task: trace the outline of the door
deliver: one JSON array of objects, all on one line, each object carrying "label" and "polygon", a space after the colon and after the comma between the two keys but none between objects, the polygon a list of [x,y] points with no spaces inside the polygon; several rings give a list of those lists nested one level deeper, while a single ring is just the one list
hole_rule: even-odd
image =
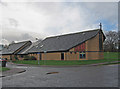
[{"label": "door", "polygon": [[61,60],[64,60],[64,53],[61,53]]}]

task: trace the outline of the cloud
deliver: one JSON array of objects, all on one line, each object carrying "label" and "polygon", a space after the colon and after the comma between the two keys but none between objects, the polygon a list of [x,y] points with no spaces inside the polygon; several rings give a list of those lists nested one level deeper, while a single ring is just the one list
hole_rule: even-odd
[{"label": "cloud", "polygon": [[[4,43],[5,44],[11,43],[13,41],[24,41],[28,40],[35,41],[36,38],[40,38],[39,39],[43,38],[42,35],[36,33],[24,31],[14,29],[6,28],[1,28],[5,30],[2,31],[2,40],[1,38],[0,43]],[[6,40],[5,41],[5,42],[2,41]],[[1,36],[1,32],[0,34]],[[8,30],[7,31],[7,29],[8,29]]]},{"label": "cloud", "polygon": [[[7,39],[9,42],[15,40],[20,40],[35,39],[35,37],[44,38],[47,36],[50,36],[55,35],[68,33],[77,32],[87,29],[94,29],[99,28],[99,22],[101,22],[106,25],[106,23],[106,22],[109,22],[109,24],[107,23],[107,25],[114,25],[116,26],[118,17],[118,13],[117,7],[118,9],[117,3],[113,3],[106,2],[108,3],[103,2],[99,3],[98,2],[94,3],[95,2],[90,3],[86,2],[87,3],[79,2],[2,2],[0,6],[0,10],[2,10],[2,20],[0,20],[0,26],[2,27],[3,33],[3,39]],[[107,28],[104,28],[104,30],[107,30]],[[1,32],[1,28],[0,30]]]},{"label": "cloud", "polygon": [[119,0],[2,0],[0,1],[9,2],[119,2]]}]

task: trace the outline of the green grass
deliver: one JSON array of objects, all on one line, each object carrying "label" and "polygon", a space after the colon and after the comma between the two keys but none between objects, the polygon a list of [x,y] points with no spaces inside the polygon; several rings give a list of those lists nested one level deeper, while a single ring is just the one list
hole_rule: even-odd
[{"label": "green grass", "polygon": [[120,54],[120,52],[104,52],[104,59],[118,59],[118,57]]},{"label": "green grass", "polygon": [[[120,59],[118,59],[118,53],[114,52],[106,53],[105,51],[104,55],[104,59],[94,60],[79,60],[67,61],[63,61],[59,60],[61,61],[53,60],[40,60],[40,65],[82,65],[93,64],[100,63],[109,62],[118,61],[119,60],[120,62]],[[27,64],[38,65],[38,61],[34,60],[30,60],[26,61],[25,60],[21,61],[14,61],[14,63],[21,64]]]},{"label": "green grass", "polygon": [[[103,59],[99,60],[85,60],[79,61],[81,60],[67,61],[63,61],[49,60],[42,60],[40,61],[40,65],[79,65],[92,64],[100,63],[109,62],[117,61],[117,59],[111,59],[109,60]],[[27,64],[38,65],[38,61],[37,61],[31,60],[33,61],[14,61],[14,63],[21,64]]]},{"label": "green grass", "polygon": [[11,69],[8,68],[6,67],[0,67],[0,73],[2,71],[3,72]]}]

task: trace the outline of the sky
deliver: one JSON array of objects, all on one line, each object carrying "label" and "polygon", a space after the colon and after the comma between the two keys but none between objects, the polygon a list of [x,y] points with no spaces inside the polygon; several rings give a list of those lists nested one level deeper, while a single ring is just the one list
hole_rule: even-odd
[{"label": "sky", "polygon": [[28,40],[35,41],[36,38],[43,39],[50,36],[60,35],[65,34],[78,32],[88,30],[98,29],[99,27],[99,23],[101,22],[103,26],[103,30],[104,32],[109,31],[117,31],[118,29],[118,4],[117,0],[106,0],[109,2],[95,2],[95,0],[91,0],[94,2],[88,2],[85,0],[83,1],[85,2],[78,2],[78,0],[75,0],[74,2],[71,0],[57,0],[49,1],[49,2],[46,0],[44,2],[37,0],[28,0],[30,1],[25,0],[21,0],[21,2],[17,0],[5,0],[3,1],[4,0],[0,1],[0,27],[0,37],[1,35],[0,45],[1,43],[6,44],[8,44],[13,41],[21,41]]}]

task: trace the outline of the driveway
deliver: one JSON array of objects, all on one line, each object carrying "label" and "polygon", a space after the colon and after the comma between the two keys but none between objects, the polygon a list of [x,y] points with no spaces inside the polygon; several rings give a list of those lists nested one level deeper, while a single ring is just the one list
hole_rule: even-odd
[{"label": "driveway", "polygon": [[[27,71],[26,72],[17,74],[11,76],[3,77],[2,80],[2,86],[5,87],[117,87],[118,85],[118,65],[113,65],[95,66],[86,66],[66,67],[65,66],[61,67],[54,66],[50,67],[41,67],[23,66],[9,65],[7,66],[18,68],[23,68]],[[49,74],[49,72],[54,72],[53,74]]]}]

